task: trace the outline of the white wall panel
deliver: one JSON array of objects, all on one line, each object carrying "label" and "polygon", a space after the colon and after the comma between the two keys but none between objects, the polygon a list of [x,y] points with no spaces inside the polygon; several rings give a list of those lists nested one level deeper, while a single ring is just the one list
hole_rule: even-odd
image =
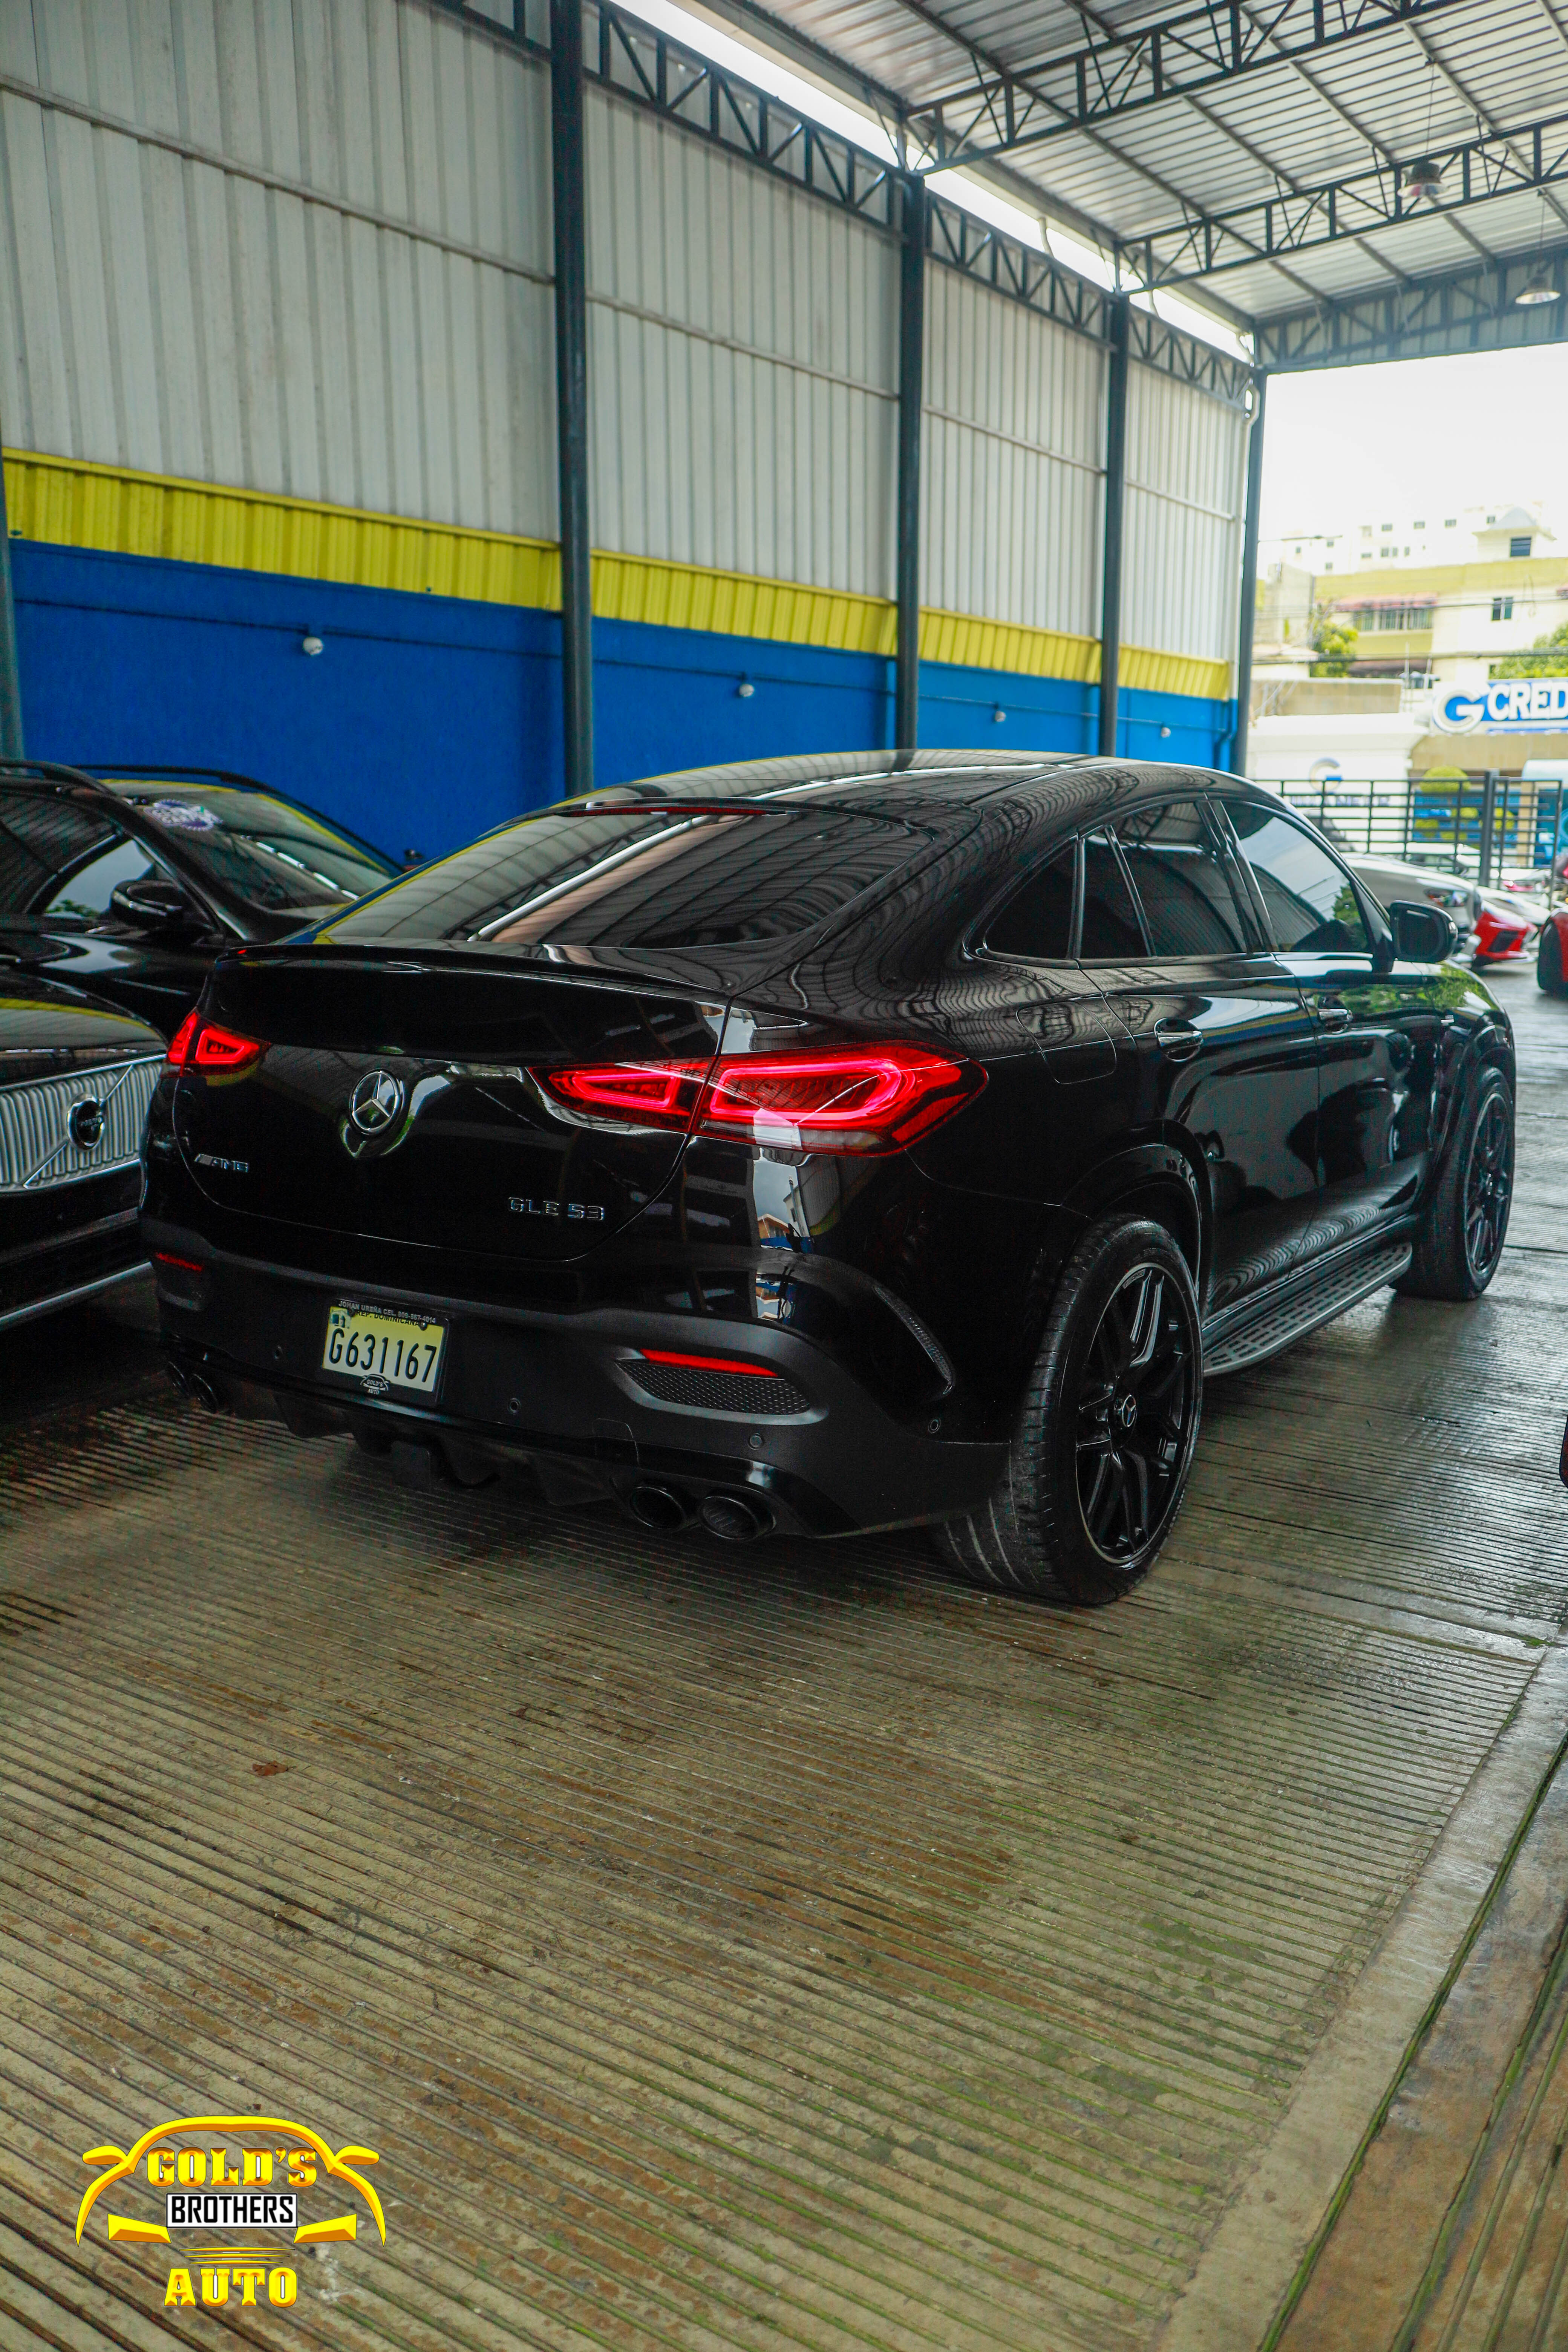
[{"label": "white wall panel", "polygon": [[948,269],[931,265],[927,275],[923,457],[922,602],[937,608],[1052,630],[1097,635],[1102,494],[1104,358],[1099,347]]},{"label": "white wall panel", "polygon": [[1168,377],[1134,364],[1129,386],[1122,635],[1125,643],[1214,660],[1235,657],[1247,423],[1240,414]]},{"label": "white wall panel", "polygon": [[531,535],[552,536],[554,509],[547,78],[538,66],[426,9],[374,0],[0,0],[0,67],[92,117],[7,92],[0,100],[0,415],[11,444],[142,470]]},{"label": "white wall panel", "polygon": [[897,419],[897,251],[888,239],[847,215],[594,90],[588,105],[588,196],[595,543],[631,552],[880,595],[892,589]]}]

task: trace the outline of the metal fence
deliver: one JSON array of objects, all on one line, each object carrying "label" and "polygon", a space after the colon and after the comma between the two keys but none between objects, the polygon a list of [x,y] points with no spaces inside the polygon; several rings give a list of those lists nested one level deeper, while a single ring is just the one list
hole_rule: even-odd
[{"label": "metal fence", "polygon": [[1403,859],[1415,849],[1427,863],[1433,853],[1444,853],[1453,870],[1489,883],[1506,867],[1547,868],[1560,856],[1568,839],[1568,798],[1562,780],[1521,782],[1492,775],[1461,781],[1410,779],[1402,783],[1332,778],[1313,782],[1290,782],[1276,786],[1289,803],[1355,853]]}]

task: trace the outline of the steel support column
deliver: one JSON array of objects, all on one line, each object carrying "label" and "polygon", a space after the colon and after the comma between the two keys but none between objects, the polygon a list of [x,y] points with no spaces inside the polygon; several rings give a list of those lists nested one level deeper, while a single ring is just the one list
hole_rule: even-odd
[{"label": "steel support column", "polygon": [[1103,530],[1102,596],[1098,748],[1100,756],[1114,757],[1117,751],[1123,524],[1124,513],[1126,417],[1129,364],[1130,306],[1126,296],[1118,296],[1110,305],[1107,384],[1107,431]]},{"label": "steel support column", "polygon": [[551,89],[563,691],[565,793],[568,797],[592,790],[594,764],[590,520],[588,492],[588,422],[583,9],[580,0],[551,0]]},{"label": "steel support column", "polygon": [[3,472],[0,468],[0,758],[17,759],[25,758],[25,749],[12,573],[9,552],[9,535]]},{"label": "steel support column", "polygon": [[919,682],[921,409],[923,399],[923,339],[927,194],[924,179],[910,173],[903,180],[900,296],[900,351],[897,488],[895,749],[913,750],[918,742]]},{"label": "steel support column", "polygon": [[1266,405],[1267,375],[1259,373],[1256,380],[1256,403],[1249,432],[1236,674],[1237,718],[1232,744],[1231,769],[1237,775],[1246,775],[1248,752],[1251,684],[1257,612],[1258,566]]}]

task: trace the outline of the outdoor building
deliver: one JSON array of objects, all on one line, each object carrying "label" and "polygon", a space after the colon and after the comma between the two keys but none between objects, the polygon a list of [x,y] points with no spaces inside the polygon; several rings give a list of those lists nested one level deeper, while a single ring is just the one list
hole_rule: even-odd
[{"label": "outdoor building", "polygon": [[1372,567],[1448,565],[1486,559],[1497,541],[1540,536],[1543,529],[1536,507],[1513,505],[1505,501],[1444,511],[1439,502],[1430,502],[1421,515],[1392,519],[1339,518],[1260,541],[1260,565],[1264,570],[1281,562],[1306,567],[1316,573],[1342,575]]}]

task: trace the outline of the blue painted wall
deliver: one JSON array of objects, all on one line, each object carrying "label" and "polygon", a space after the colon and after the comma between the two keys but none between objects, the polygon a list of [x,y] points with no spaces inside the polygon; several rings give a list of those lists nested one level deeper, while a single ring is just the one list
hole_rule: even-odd
[{"label": "blue painted wall", "polygon": [[[557,798],[562,788],[557,622],[531,610],[12,541],[27,748],[33,757],[224,766],[250,772],[392,850],[437,854],[520,811]],[[595,626],[596,779],[601,783],[734,759],[886,745],[892,719],[892,664],[877,657],[626,623],[599,622]],[[931,664],[922,667],[921,741],[932,746],[1092,751],[1098,697],[1093,687]],[[1131,756],[1223,765],[1235,715],[1230,703],[1129,692],[1121,697],[1121,750]],[[319,657],[300,652],[305,635],[323,639]]]}]

